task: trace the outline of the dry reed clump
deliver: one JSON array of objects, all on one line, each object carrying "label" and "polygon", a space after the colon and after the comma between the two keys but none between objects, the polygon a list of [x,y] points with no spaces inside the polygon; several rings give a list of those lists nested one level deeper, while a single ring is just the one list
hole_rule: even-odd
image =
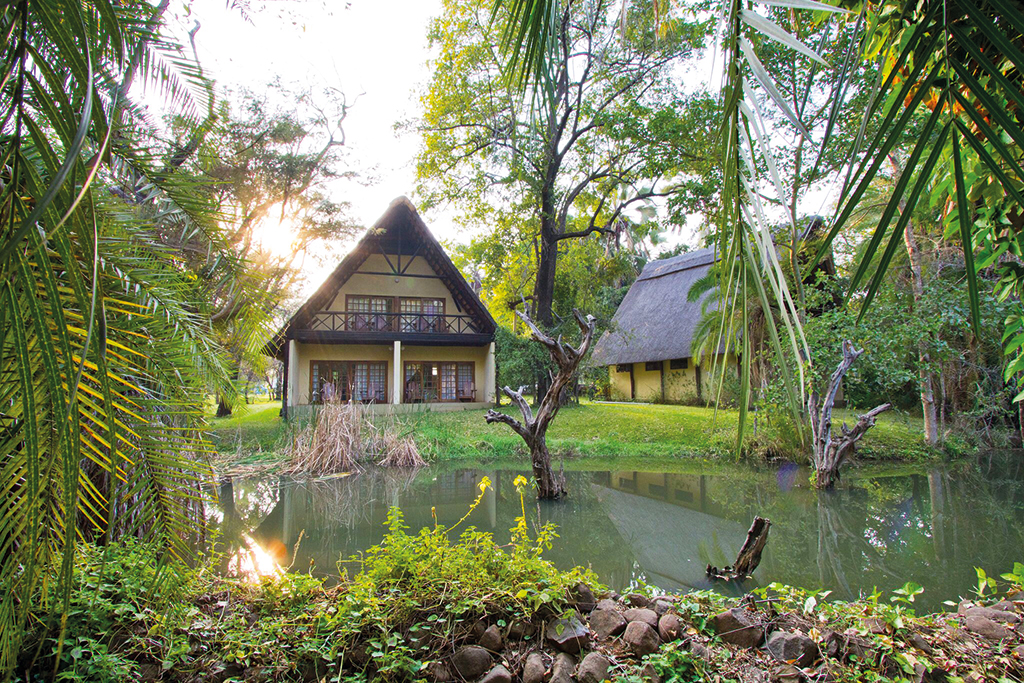
[{"label": "dry reed clump", "polygon": [[327,475],[361,470],[364,464],[372,462],[385,467],[418,467],[426,464],[411,436],[400,433],[398,424],[391,415],[382,416],[376,423],[358,405],[335,401],[324,404],[307,424],[294,435],[290,451],[290,461],[286,472],[313,475]]}]

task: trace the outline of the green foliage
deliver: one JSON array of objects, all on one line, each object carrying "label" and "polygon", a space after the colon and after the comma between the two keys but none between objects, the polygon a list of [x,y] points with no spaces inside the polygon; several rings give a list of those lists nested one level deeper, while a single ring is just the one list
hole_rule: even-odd
[{"label": "green foliage", "polygon": [[[332,589],[307,574],[274,573],[250,583],[212,579],[207,572],[161,563],[156,546],[128,543],[105,549],[83,544],[76,559],[76,582],[68,615],[67,644],[62,653],[49,647],[58,641],[54,632],[41,626],[28,636],[18,671],[42,672],[56,669],[62,681],[114,681],[138,674],[140,665],[157,666],[173,681],[229,669],[273,667],[289,681],[313,670],[331,680],[407,680],[418,675],[426,663],[465,638],[471,625],[484,616],[506,625],[514,619],[529,621],[560,613],[567,608],[571,590],[582,581],[600,591],[596,578],[588,569],[558,570],[541,556],[557,535],[549,523],[532,533],[526,522],[524,497],[530,484],[522,477],[515,482],[524,514],[517,521],[508,544],[498,544],[492,535],[469,527],[454,535],[468,515],[451,527],[435,526],[410,535],[397,508],[390,511],[383,541],[345,564],[359,568],[355,576]],[[32,664],[32,655],[39,645],[49,655]],[[489,483],[484,481],[470,511],[480,503]],[[46,624],[45,613],[35,613],[33,623]]]},{"label": "green foliage", "polygon": [[[0,675],[10,672],[33,610],[42,608],[57,634],[57,658],[63,657],[60,608],[68,609],[76,580],[75,547],[82,539],[112,543],[127,535],[160,543],[171,556],[186,557],[203,533],[202,486],[208,475],[201,399],[211,387],[230,391],[224,360],[210,329],[209,286],[188,273],[179,254],[165,246],[163,235],[206,233],[209,259],[221,260],[225,246],[208,205],[192,178],[158,164],[142,142],[151,131],[140,109],[126,96],[133,79],[151,84],[197,127],[197,111],[210,110],[207,82],[174,42],[161,36],[161,9],[147,3],[29,1],[5,5],[0,12],[0,30],[5,36],[0,83],[0,117],[5,122],[0,147],[4,168],[0,199],[0,356],[4,370],[0,385],[4,413],[0,439],[0,480],[6,491],[0,509]],[[80,650],[83,666],[105,667],[109,663],[101,649]]]},{"label": "green foliage", "polygon": [[521,386],[534,386],[539,374],[554,368],[549,355],[543,346],[533,341],[530,337],[512,333],[507,328],[499,326],[495,337],[496,349],[496,361],[499,387],[509,386],[516,390]]}]

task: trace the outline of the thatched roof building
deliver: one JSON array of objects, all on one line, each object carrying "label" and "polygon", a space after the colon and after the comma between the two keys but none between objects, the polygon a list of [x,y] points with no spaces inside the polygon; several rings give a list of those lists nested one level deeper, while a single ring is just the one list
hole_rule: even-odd
[{"label": "thatched roof building", "polygon": [[691,362],[693,335],[701,316],[701,301],[689,302],[687,296],[692,285],[707,274],[715,260],[714,249],[704,249],[648,263],[630,289],[614,316],[611,327],[596,344],[592,359],[596,365],[610,366],[613,391],[618,398],[649,399],[660,398],[664,400],[683,400],[690,394],[697,396],[701,394],[699,369]]}]

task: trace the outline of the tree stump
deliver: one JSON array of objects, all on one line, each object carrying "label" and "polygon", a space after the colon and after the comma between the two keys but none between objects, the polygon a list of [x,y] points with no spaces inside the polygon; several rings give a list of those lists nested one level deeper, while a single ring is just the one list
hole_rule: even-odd
[{"label": "tree stump", "polygon": [[753,521],[748,531],[745,541],[738,554],[734,565],[719,569],[709,564],[706,569],[707,576],[713,580],[740,581],[750,577],[759,565],[762,553],[767,543],[771,523],[769,519],[756,516]]},{"label": "tree stump", "polygon": [[845,340],[842,345],[843,358],[832,375],[819,411],[818,405],[820,400],[817,392],[812,392],[808,402],[808,408],[813,438],[813,458],[816,474],[815,484],[818,488],[831,489],[840,480],[840,466],[856,452],[856,444],[875,423],[877,416],[891,408],[891,404],[885,403],[858,417],[858,420],[851,431],[844,422],[841,426],[841,434],[837,436],[832,434],[832,412],[835,399],[843,378],[857,358],[863,353],[863,349],[859,350],[855,349],[851,341]]},{"label": "tree stump", "polygon": [[573,315],[583,335],[578,348],[563,342],[561,335],[556,340],[539,329],[535,323],[523,312],[517,310],[516,315],[530,328],[534,340],[544,345],[558,369],[539,404],[535,415],[523,394],[527,387],[520,387],[517,392],[507,385],[501,390],[520,410],[522,421],[492,409],[487,412],[485,419],[488,424],[499,422],[506,424],[523,438],[530,450],[532,468],[537,485],[538,499],[557,499],[566,495],[563,473],[555,474],[551,465],[551,458],[546,443],[546,430],[561,406],[561,396],[563,389],[571,383],[580,362],[590,348],[594,332],[595,318],[589,315],[585,318],[574,308]]}]

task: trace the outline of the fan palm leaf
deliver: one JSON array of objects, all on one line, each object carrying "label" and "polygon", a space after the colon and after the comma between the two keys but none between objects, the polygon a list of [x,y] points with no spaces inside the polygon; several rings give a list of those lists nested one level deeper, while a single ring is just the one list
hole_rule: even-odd
[{"label": "fan palm leaf", "polygon": [[135,123],[123,87],[132,69],[167,84],[169,98],[183,105],[209,91],[198,81],[175,81],[169,73],[198,73],[179,57],[170,67],[149,53],[172,54],[173,46],[155,41],[157,30],[149,4],[66,0],[19,0],[0,8],[0,32],[9,37],[0,51],[0,379],[0,621],[0,674],[12,671],[32,612],[56,615],[45,625],[61,644],[76,543],[85,540],[111,542],[126,534],[163,543],[170,557],[187,557],[203,533],[201,506],[209,446],[202,433],[202,399],[211,383],[229,383],[209,322],[203,290],[175,252],[163,246],[149,210],[162,203],[184,208],[191,224],[216,229],[184,183],[150,172],[147,183],[135,183],[133,201],[124,201],[112,185],[131,159],[133,168],[143,167],[123,127]]}]

